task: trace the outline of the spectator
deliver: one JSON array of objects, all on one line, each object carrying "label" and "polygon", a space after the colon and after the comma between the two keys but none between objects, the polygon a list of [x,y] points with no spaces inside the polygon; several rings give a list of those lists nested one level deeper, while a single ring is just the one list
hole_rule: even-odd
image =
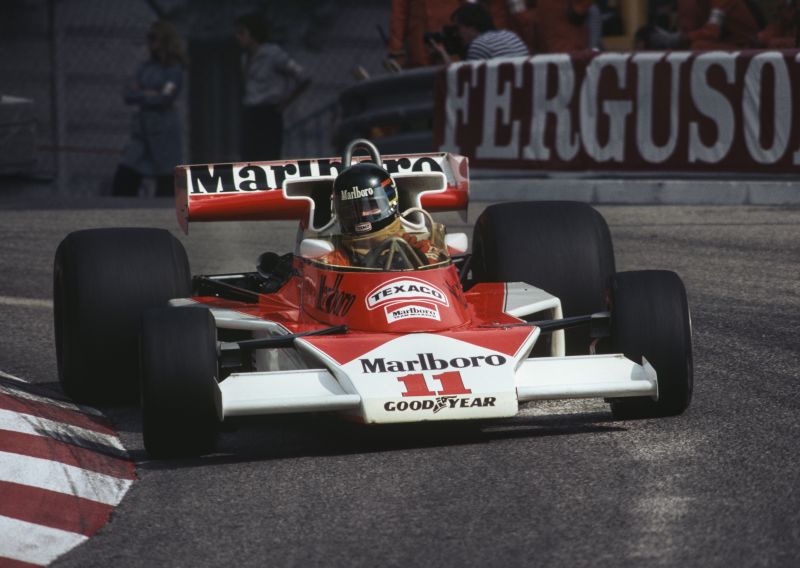
[{"label": "spectator", "polygon": [[649,49],[683,49],[688,48],[693,50],[730,49],[750,48],[756,46],[758,33],[761,27],[759,23],[761,15],[757,7],[746,0],[678,0],[677,9],[677,20],[678,30],[669,31],[657,26],[649,26],[637,32],[637,46]]},{"label": "spectator", "polygon": [[268,41],[268,30],[266,22],[259,14],[249,14],[236,19],[236,38],[244,53],[243,61],[244,89],[241,134],[240,156],[243,161],[262,161],[281,159],[283,124],[283,112],[311,83],[301,66],[276,44]]},{"label": "spectator", "polygon": [[603,17],[600,8],[594,3],[592,3],[587,11],[586,19],[587,35],[587,47],[594,50],[603,50],[604,46],[602,41],[603,29]]},{"label": "spectator", "polygon": [[399,67],[410,68],[429,65],[433,63],[425,38],[426,34],[433,33],[440,33],[449,20],[450,15],[459,4],[461,0],[392,0],[388,53],[389,61],[395,61]]},{"label": "spectator", "polygon": [[489,59],[503,57],[529,56],[529,50],[518,35],[509,30],[496,30],[490,14],[486,7],[481,4],[464,3],[453,12],[451,20],[456,26],[463,45],[466,51],[465,60]]},{"label": "spectator", "polygon": [[586,17],[593,0],[538,0],[536,6],[536,34],[538,51],[544,53],[556,53],[578,51],[588,48],[589,33],[586,21]]},{"label": "spectator", "polygon": [[673,30],[675,27],[675,19],[677,15],[677,0],[648,0],[647,21],[647,26],[655,26],[665,30]]},{"label": "spectator", "polygon": [[529,7],[527,0],[479,0],[479,2],[485,5],[489,10],[496,29],[509,29],[518,35],[523,41],[532,53],[535,48],[535,9]]},{"label": "spectator", "polygon": [[150,58],[138,68],[134,81],[124,91],[124,103],[138,107],[132,118],[130,139],[113,179],[112,194],[116,196],[137,196],[144,177],[154,177],[156,181],[156,196],[170,196],[173,192],[173,169],[181,160],[181,124],[174,104],[182,87],[183,67],[187,62],[180,40],[174,27],[166,21],[158,21],[152,25],[147,35]]},{"label": "spectator", "polygon": [[758,46],[770,49],[791,49],[798,46],[797,38],[800,27],[798,25],[800,18],[800,0],[782,0],[780,4],[777,8],[774,16],[765,29],[758,34],[757,39]]},{"label": "spectator", "polygon": [[731,49],[752,47],[760,28],[754,12],[745,0],[680,0],[678,4],[678,17],[679,25],[692,50]]}]

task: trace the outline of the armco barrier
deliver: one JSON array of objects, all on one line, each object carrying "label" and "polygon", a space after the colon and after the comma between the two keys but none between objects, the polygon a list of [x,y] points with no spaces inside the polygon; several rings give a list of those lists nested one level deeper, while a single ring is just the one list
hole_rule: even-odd
[{"label": "armco barrier", "polygon": [[424,152],[433,150],[433,139],[434,89],[439,68],[432,67],[405,71],[401,73],[383,76],[360,83],[344,91],[339,98],[340,110],[340,119],[334,139],[337,150],[341,150],[352,138],[366,137],[375,141],[382,153]]}]

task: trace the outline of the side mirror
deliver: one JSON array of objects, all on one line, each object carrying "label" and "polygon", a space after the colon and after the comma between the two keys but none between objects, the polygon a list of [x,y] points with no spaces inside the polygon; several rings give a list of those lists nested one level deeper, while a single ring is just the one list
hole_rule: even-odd
[{"label": "side mirror", "polygon": [[445,244],[451,254],[464,254],[468,249],[468,237],[466,233],[450,233],[445,235]]},{"label": "side mirror", "polygon": [[308,238],[301,241],[299,249],[300,257],[308,259],[316,259],[331,253],[335,250],[333,243],[327,240],[310,238]]},{"label": "side mirror", "polygon": [[256,268],[258,273],[265,278],[270,278],[279,264],[281,259],[279,255],[273,252],[265,252],[259,256]]}]

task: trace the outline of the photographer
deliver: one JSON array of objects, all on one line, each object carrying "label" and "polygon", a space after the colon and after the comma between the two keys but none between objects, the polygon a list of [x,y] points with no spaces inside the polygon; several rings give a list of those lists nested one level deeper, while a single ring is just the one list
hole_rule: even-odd
[{"label": "photographer", "polygon": [[392,0],[390,28],[388,42],[388,60],[401,68],[411,68],[429,65],[433,63],[428,47],[428,36],[437,32],[447,23],[451,13],[459,4],[462,0]]},{"label": "photographer", "polygon": [[443,45],[435,44],[445,63],[450,63],[450,55],[461,55],[463,59],[468,60],[490,59],[504,57],[528,56],[529,52],[527,47],[517,34],[508,30],[496,30],[489,12],[482,4],[465,3],[458,7],[452,14],[450,19],[453,26],[444,30],[444,40],[455,34],[459,42],[447,42]]}]

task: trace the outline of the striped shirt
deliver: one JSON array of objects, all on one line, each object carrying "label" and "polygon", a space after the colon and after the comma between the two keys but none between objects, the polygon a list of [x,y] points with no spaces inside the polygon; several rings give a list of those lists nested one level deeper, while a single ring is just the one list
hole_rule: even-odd
[{"label": "striped shirt", "polygon": [[469,60],[488,59],[504,57],[510,57],[525,56],[529,55],[529,51],[518,35],[511,31],[502,29],[504,30],[493,30],[484,32],[472,41],[468,47],[466,59]]}]

